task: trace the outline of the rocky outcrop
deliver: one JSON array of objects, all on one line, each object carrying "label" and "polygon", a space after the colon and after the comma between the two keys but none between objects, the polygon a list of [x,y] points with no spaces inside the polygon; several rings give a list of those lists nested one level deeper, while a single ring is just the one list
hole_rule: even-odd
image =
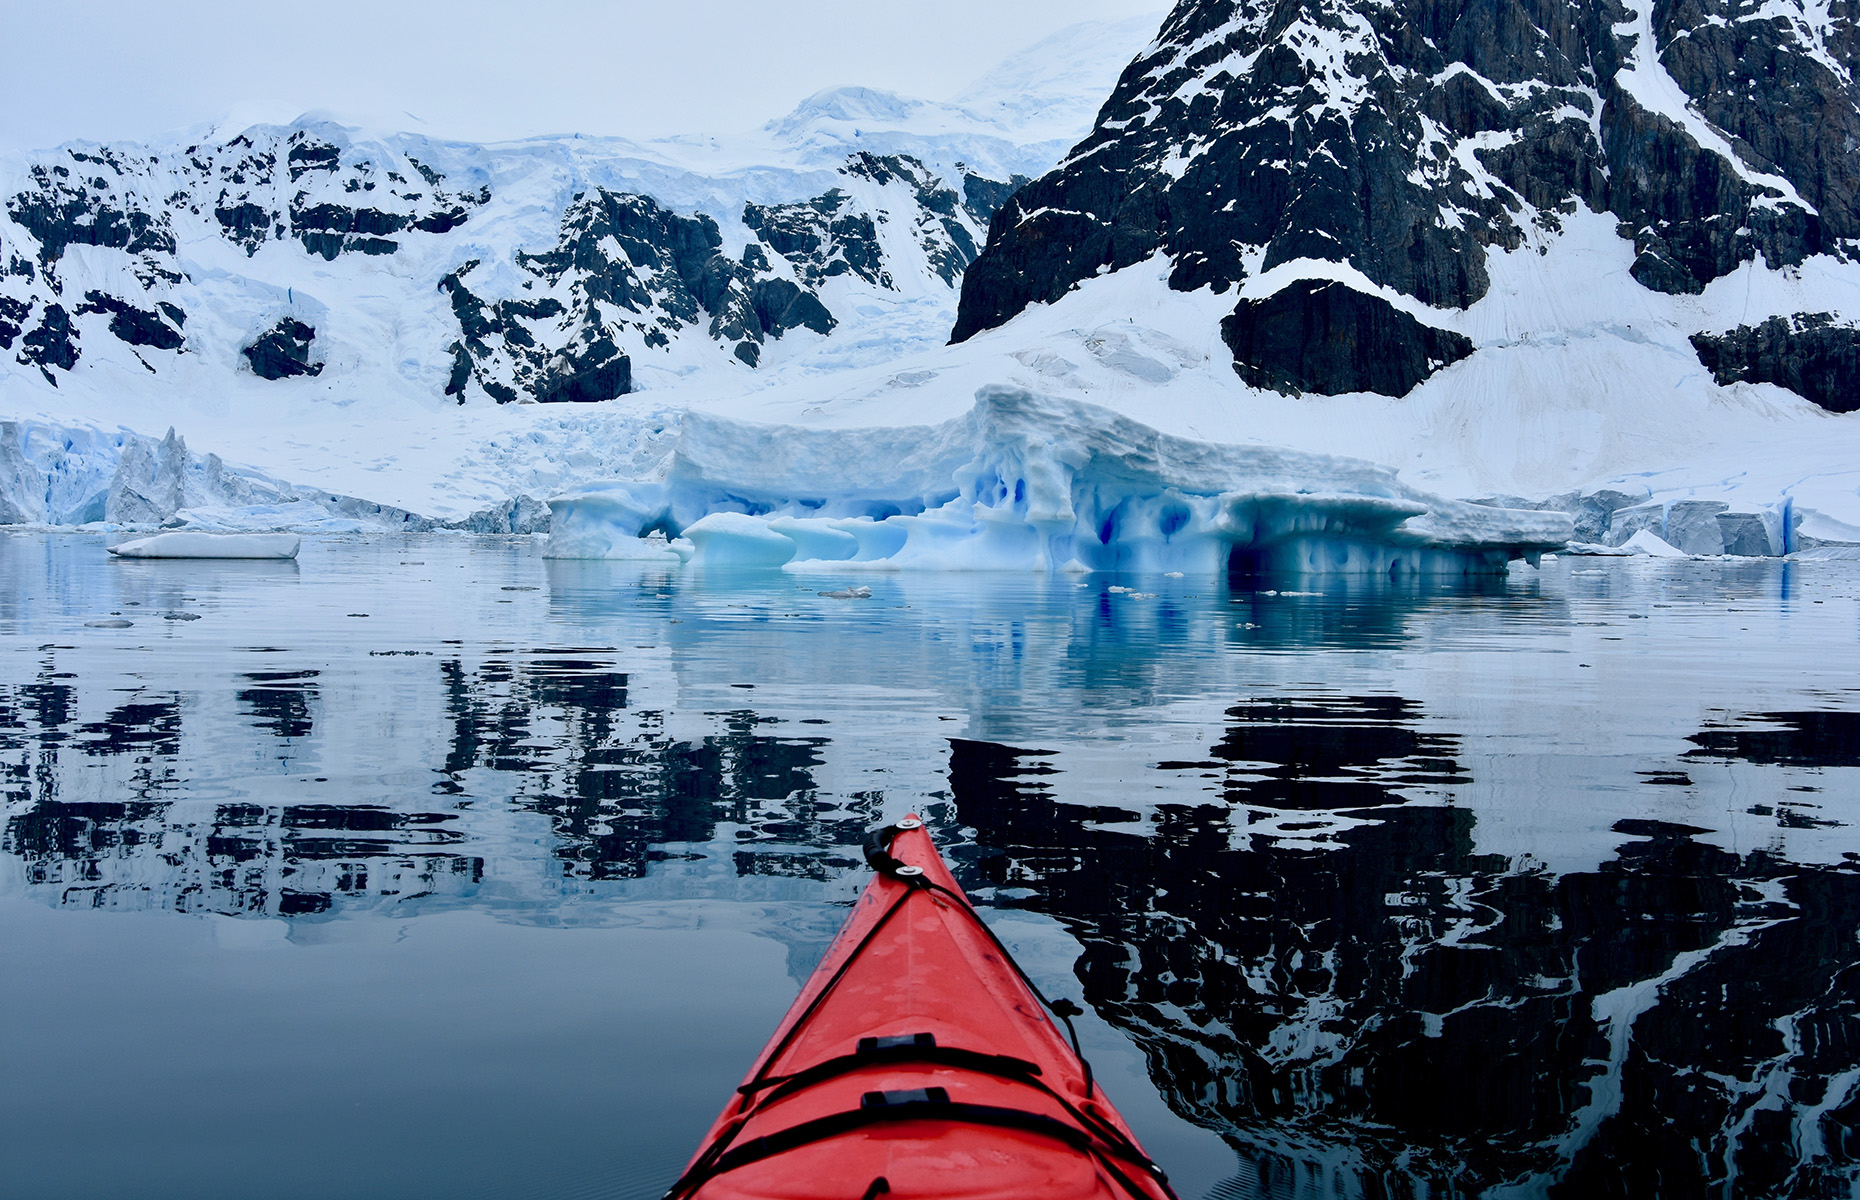
[{"label": "rocky outcrop", "polygon": [[[868,210],[844,189],[835,188],[805,201],[771,205],[745,204],[741,223],[754,237],[737,256],[725,254],[718,222],[706,214],[681,215],[645,195],[596,189],[573,196],[551,248],[513,256],[523,279],[518,296],[498,300],[474,289],[483,261],[474,258],[440,280],[463,335],[451,348],[453,359],[445,393],[464,399],[474,385],[499,402],[609,399],[631,390],[631,360],[619,340],[635,336],[646,351],[665,347],[695,326],[748,367],[759,365],[770,343],[799,328],[827,337],[839,324],[819,293],[827,281],[846,276],[880,288],[895,289],[878,233],[879,221],[902,218]],[[842,170],[849,179],[905,189],[915,208],[911,229],[936,275],[952,284],[977,250],[958,196],[914,158],[857,155]]]},{"label": "rocky outcrop", "polygon": [[1860,105],[1853,81],[1860,60],[1860,10],[1850,3],[1757,6],[1732,0],[1668,0],[1651,6],[1660,64],[1681,87],[1700,115],[1727,137],[1745,168],[1782,177],[1808,206],[1783,204],[1805,218],[1804,243],[1851,250],[1860,233]]},{"label": "rocky outcrop", "polygon": [[953,285],[980,251],[967,217],[972,219],[972,212],[963,208],[963,200],[918,160],[907,156],[878,156],[864,152],[854,155],[843,170],[849,175],[870,179],[882,185],[897,180],[911,188],[918,205],[913,232],[936,274],[947,284]]},{"label": "rocky outcrop", "polygon": [[171,225],[165,214],[145,210],[132,195],[124,195],[109,178],[131,164],[106,150],[95,154],[69,150],[70,163],[35,164],[30,171],[32,186],[6,199],[6,214],[38,242],[38,263],[49,271],[72,244],[124,250],[130,255],[171,254],[176,250]]},{"label": "rocky outcrop", "polygon": [[1236,372],[1250,385],[1294,396],[1308,391],[1328,395],[1366,391],[1399,397],[1440,368],[1472,354],[1473,344],[1463,335],[1427,326],[1380,297],[1367,295],[1338,282],[1299,280],[1264,300],[1243,300],[1221,326],[1222,337],[1234,354]]},{"label": "rocky outcrop", "polygon": [[1849,323],[1839,323],[1831,313],[1802,314],[1787,318],[1777,316],[1754,326],[1740,326],[1720,335],[1698,334],[1690,338],[1702,363],[1722,385],[1737,382],[1771,383],[1791,390],[1832,413],[1860,411],[1860,329]]},{"label": "rocky outcrop", "polygon": [[67,372],[74,368],[80,356],[69,313],[61,304],[49,303],[41,308],[39,324],[24,335],[18,361],[38,367],[46,380],[56,385],[57,380],[50,369],[55,367]]},{"label": "rocky outcrop", "polygon": [[11,350],[15,341],[23,332],[22,322],[26,320],[32,310],[29,302],[0,295],[0,350]]},{"label": "rocky outcrop", "polygon": [[856,210],[846,192],[835,189],[805,202],[773,206],[746,205],[742,216],[743,224],[755,234],[767,251],[791,263],[800,282],[815,288],[831,277],[848,274],[888,289],[895,285],[884,268],[875,225],[870,215]]},{"label": "rocky outcrop", "polygon": [[996,212],[1017,192],[1032,180],[1025,176],[1015,175],[1008,181],[992,180],[966,171],[962,175],[964,208],[984,232],[988,229]]},{"label": "rocky outcrop", "polygon": [[[1578,208],[1614,214],[1637,251],[1632,275],[1645,288],[1690,293],[1760,255],[1772,267],[1857,248],[1856,121],[1854,23],[1844,4],[1792,17],[1718,1],[1592,0],[1574,5],[1546,0],[1292,0],[1181,0],[1150,50],[1127,69],[1092,132],[1055,171],[1025,186],[996,213],[985,251],[966,273],[954,341],[999,325],[1034,303],[1052,303],[1085,280],[1162,255],[1172,288],[1224,292],[1260,272],[1309,260],[1350,265],[1373,283],[1439,308],[1465,308],[1487,294],[1486,251],[1555,235]],[[1238,365],[1247,377],[1281,378],[1278,359]],[[1277,319],[1321,327],[1329,316],[1318,309]],[[1243,329],[1258,317],[1237,311],[1230,324]],[[1438,357],[1417,340],[1409,359]],[[1405,336],[1425,340],[1424,321]]]},{"label": "rocky outcrop", "polygon": [[167,302],[158,302],[157,311],[144,310],[101,291],[91,290],[86,293],[85,303],[77,309],[77,314],[100,313],[109,314],[109,331],[128,345],[175,351],[183,349],[185,339],[179,328],[185,325],[186,314],[177,306]]},{"label": "rocky outcrop", "polygon": [[261,378],[274,381],[299,376],[317,376],[323,369],[323,364],[311,361],[310,348],[317,335],[313,327],[293,318],[286,317],[281,319],[268,331],[242,350],[253,372]]}]

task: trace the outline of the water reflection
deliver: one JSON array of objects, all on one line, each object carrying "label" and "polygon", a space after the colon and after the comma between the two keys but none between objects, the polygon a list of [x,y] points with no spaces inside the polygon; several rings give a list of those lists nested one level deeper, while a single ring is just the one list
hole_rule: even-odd
[{"label": "water reflection", "polygon": [[1755,763],[1809,767],[1860,767],[1860,711],[1799,711],[1759,713],[1717,724],[1690,737],[1697,747],[1686,754],[1688,758],[1732,759]]},{"label": "water reflection", "polygon": [[[1621,823],[1629,842],[1597,870],[1559,875],[1474,848],[1472,814],[1453,807],[1401,807],[1332,835],[1340,849],[1320,850],[1249,836],[1244,817],[1220,805],[1163,809],[1147,837],[1105,826],[1058,803],[1030,758],[1010,747],[955,743],[950,754],[956,814],[976,832],[968,869],[1029,907],[1063,918],[1086,946],[1078,971],[1092,1006],[1142,1042],[1171,1103],[1185,1117],[1223,1132],[1244,1158],[1224,1196],[1653,1195],[1848,1196],[1860,1177],[1860,870],[1792,865],[1760,850],[1743,856],[1698,843],[1695,829],[1654,821]],[[1251,714],[1240,709],[1237,736],[1248,739]]]},{"label": "water reflection", "polygon": [[[66,742],[86,756],[126,756],[169,777],[181,766],[182,707],[175,697],[143,697],[118,705],[101,721],[78,723],[70,715],[70,689],[36,684],[0,691],[4,749],[36,747],[48,758],[37,773],[20,759],[8,799],[28,799],[32,777],[42,784],[39,802],[7,818],[0,849],[23,860],[32,886],[58,889],[60,904],[91,907],[156,906],[182,911],[301,916],[327,913],[340,898],[407,901],[440,895],[465,896],[483,879],[484,859],[450,849],[467,841],[462,826],[479,794],[508,792],[508,812],[545,818],[548,850],[563,877],[593,882],[643,878],[651,865],[674,856],[667,845],[711,843],[725,830],[742,847],[730,856],[736,875],[837,880],[862,860],[837,850],[857,844],[883,797],[853,795],[850,806],[820,800],[813,776],[827,737],[780,735],[781,721],[743,708],[708,714],[716,732],[692,739],[673,736],[663,711],[627,709],[627,676],[610,661],[546,651],[494,656],[473,667],[454,657],[428,662],[449,728],[428,790],[446,811],[410,811],[367,805],[217,803],[206,813],[182,799],[132,804],[59,800],[59,747]],[[313,732],[318,671],[241,671],[236,699],[250,723],[278,739],[306,738]]]},{"label": "water reflection", "polygon": [[312,707],[317,695],[315,680],[319,672],[312,670],[298,671],[260,671],[243,673],[243,679],[254,685],[237,692],[238,701],[245,706],[255,725],[284,740],[308,737],[314,730]]},{"label": "water reflection", "polygon": [[[0,884],[63,910],[134,909],[277,919],[304,944],[457,908],[516,925],[625,924],[644,901],[688,903],[694,925],[741,906],[744,926],[787,944],[791,975],[805,973],[865,876],[855,846],[879,817],[924,808],[977,896],[1053,916],[1076,936],[1084,998],[1145,1052],[1156,1087],[1177,1115],[1226,1139],[1241,1160],[1220,1196],[1848,1195],[1860,1180],[1860,849],[1848,808],[1860,762],[1852,607],[1825,580],[1790,578],[1773,565],[1629,564],[1460,586],[1217,587],[1201,580],[871,580],[871,599],[828,598],[843,580],[673,575],[619,564],[540,563],[515,542],[313,547],[290,575],[80,567],[71,548],[0,537],[0,579],[0,617]],[[158,604],[202,619],[93,630],[83,620]]]},{"label": "water reflection", "polygon": [[1399,696],[1251,700],[1228,710],[1229,731],[1209,753],[1225,767],[1225,795],[1228,802],[1273,808],[1327,810],[1376,807],[1405,800],[1403,790],[1464,783],[1465,770],[1453,756],[1459,740],[1450,734],[1425,731],[1418,722],[1418,705]]}]

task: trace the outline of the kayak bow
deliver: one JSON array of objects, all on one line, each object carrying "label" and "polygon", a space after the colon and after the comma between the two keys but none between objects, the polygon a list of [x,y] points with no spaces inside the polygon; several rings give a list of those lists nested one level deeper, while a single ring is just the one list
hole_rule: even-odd
[{"label": "kayak bow", "polygon": [[1065,1000],[1047,1004],[958,888],[919,819],[908,817],[869,836],[865,854],[877,873],[733,1099],[720,1115],[666,1200],[868,1200],[880,1196],[972,1200],[1175,1200],[1164,1176],[1096,1085],[1089,1066],[1046,1013],[1043,1004],[1067,1023],[1082,1010]]}]

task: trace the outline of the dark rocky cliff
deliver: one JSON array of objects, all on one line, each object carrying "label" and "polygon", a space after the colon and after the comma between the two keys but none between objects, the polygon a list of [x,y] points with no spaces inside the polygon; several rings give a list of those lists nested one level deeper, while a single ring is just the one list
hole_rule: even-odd
[{"label": "dark rocky cliff", "polygon": [[[1393,0],[1181,0],[1151,47],[1125,71],[1093,131],[1057,169],[1021,190],[996,214],[985,251],[965,276],[955,342],[1001,324],[1034,303],[1053,302],[1089,277],[1164,255],[1172,288],[1223,292],[1286,263],[1346,264],[1366,282],[1446,311],[1470,307],[1488,292],[1487,251],[1554,236],[1579,208],[1613,215],[1634,247],[1633,280],[1654,292],[1693,293],[1759,255],[1772,268],[1860,250],[1860,91],[1852,82],[1860,62],[1855,7],[1846,0],[1798,10],[1729,0]],[[1321,350],[1296,339],[1265,338],[1234,346],[1241,375],[1293,391],[1406,391],[1417,371],[1368,382],[1351,366],[1369,347]],[[1360,288],[1354,308],[1383,311],[1363,328],[1400,323],[1389,301]],[[1438,334],[1419,321],[1407,336],[1411,361],[1438,360],[1424,343]],[[1315,289],[1302,303],[1337,306],[1330,289]]]}]

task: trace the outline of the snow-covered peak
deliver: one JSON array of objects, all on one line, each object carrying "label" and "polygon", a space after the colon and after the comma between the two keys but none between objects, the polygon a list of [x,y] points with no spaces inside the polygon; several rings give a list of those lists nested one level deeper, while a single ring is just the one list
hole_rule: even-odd
[{"label": "snow-covered peak", "polygon": [[877,88],[854,86],[823,89],[763,129],[773,146],[810,162],[839,158],[853,148],[884,154],[909,154],[947,173],[959,162],[977,171],[998,176],[1038,173],[1084,135],[1127,63],[1153,37],[1162,13],[1146,16],[1075,24],[1008,58],[953,97],[943,101],[924,100]]},{"label": "snow-covered peak", "polygon": [[953,97],[950,102],[1030,141],[1077,139],[1076,130],[1088,128],[1130,62],[1153,40],[1166,12],[1161,10],[1116,21],[1076,23],[1005,59]]}]

